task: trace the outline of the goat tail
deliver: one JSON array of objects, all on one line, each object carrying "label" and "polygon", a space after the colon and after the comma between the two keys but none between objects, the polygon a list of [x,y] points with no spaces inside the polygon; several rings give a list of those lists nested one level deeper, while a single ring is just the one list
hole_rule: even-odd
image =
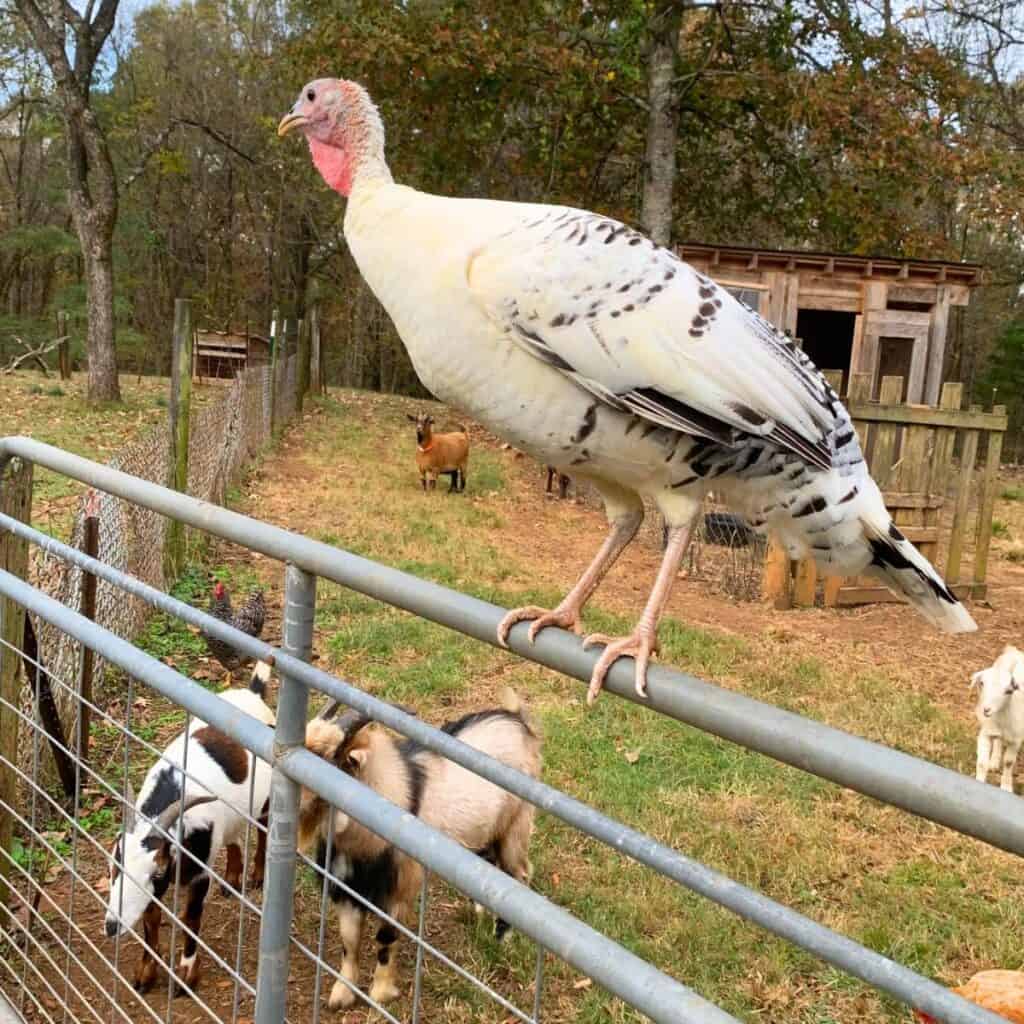
[{"label": "goat tail", "polygon": [[249,684],[249,690],[265,701],[267,683],[269,682],[271,671],[271,667],[268,662],[258,661],[255,666]]}]

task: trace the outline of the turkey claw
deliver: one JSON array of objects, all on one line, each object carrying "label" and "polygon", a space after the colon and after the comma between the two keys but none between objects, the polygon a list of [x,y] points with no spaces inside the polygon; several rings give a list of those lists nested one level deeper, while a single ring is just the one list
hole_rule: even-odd
[{"label": "turkey claw", "polygon": [[568,629],[576,633],[581,632],[581,624],[578,611],[558,608],[551,610],[538,606],[526,606],[509,611],[501,621],[497,630],[497,638],[500,645],[507,648],[508,633],[514,625],[521,621],[533,620],[529,628],[528,639],[531,645],[535,643],[537,634],[543,629],[549,626],[557,626]]},{"label": "turkey claw", "polygon": [[635,661],[634,673],[636,694],[646,699],[646,673],[651,656],[659,650],[655,633],[639,629],[629,636],[616,638],[600,633],[591,634],[583,639],[583,649],[596,645],[603,645],[605,649],[600,656],[593,669],[587,695],[587,705],[592,705],[603,687],[605,678],[612,665],[621,657],[626,656],[633,657]]}]

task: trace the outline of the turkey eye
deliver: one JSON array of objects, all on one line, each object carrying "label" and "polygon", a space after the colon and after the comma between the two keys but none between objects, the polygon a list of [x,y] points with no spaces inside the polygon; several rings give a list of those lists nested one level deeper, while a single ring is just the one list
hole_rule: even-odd
[{"label": "turkey eye", "polygon": [[315,101],[315,91],[311,89],[307,91],[306,97],[310,101]]}]

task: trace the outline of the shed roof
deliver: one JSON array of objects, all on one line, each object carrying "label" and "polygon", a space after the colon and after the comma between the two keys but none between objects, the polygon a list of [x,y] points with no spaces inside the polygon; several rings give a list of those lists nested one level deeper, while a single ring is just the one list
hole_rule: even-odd
[{"label": "shed roof", "polygon": [[819,269],[829,273],[853,274],[864,277],[875,276],[902,279],[914,278],[936,283],[948,282],[973,286],[980,284],[981,266],[973,263],[878,256],[863,256],[850,254],[803,250],[772,249],[732,245],[716,245],[699,242],[683,242],[676,247],[681,257],[705,259],[714,267],[723,263],[736,264],[744,263],[749,270],[772,268],[793,271],[800,269]]}]

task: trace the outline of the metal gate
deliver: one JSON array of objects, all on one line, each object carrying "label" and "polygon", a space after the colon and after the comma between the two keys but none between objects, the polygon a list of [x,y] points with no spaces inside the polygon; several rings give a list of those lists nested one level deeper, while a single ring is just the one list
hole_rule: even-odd
[{"label": "metal gate", "polygon": [[[90,834],[82,793],[96,794],[123,815],[132,743],[158,756],[161,751],[131,723],[137,684],[227,734],[272,768],[268,825],[254,805],[247,808],[246,852],[265,830],[267,875],[261,902],[240,879],[210,870],[230,895],[232,912],[216,920],[229,939],[215,948],[188,918],[177,922],[178,886],[170,892],[160,913],[171,919],[171,965],[177,941],[200,948],[224,979],[191,992],[193,1003],[209,1019],[279,1024],[284,1020],[319,1020],[324,982],[341,978],[325,954],[326,895],[320,896],[320,927],[312,943],[293,933],[296,901],[312,899],[296,885],[299,865],[323,874],[318,864],[297,854],[297,810],[302,786],[312,790],[506,921],[537,944],[533,980],[510,994],[454,961],[427,937],[428,889],[424,883],[417,929],[391,921],[416,947],[411,1020],[420,1020],[421,978],[429,957],[494,1003],[507,1020],[544,1020],[543,980],[550,957],[563,960],[654,1021],[714,1024],[735,1019],[668,975],[303,748],[310,693],[337,699],[553,815],[573,828],[891,995],[951,1024],[997,1024],[1001,1019],[894,962],[531,777],[522,774],[309,663],[318,576],[492,644],[503,609],[315,541],[152,484],[30,439],[0,439],[0,478],[12,458],[31,463],[285,563],[284,641],[281,650],[256,640],[2,513],[0,538],[20,538],[160,610],[231,643],[246,656],[272,661],[281,679],[275,728],[269,728],[158,660],[43,594],[13,573],[0,571],[0,684],[26,658],[36,697],[29,711],[0,685],[0,724],[18,721],[31,737],[33,761],[27,771],[2,743],[11,730],[0,728],[0,776],[14,777],[24,799],[0,796],[0,809],[24,839],[20,849],[0,849],[11,898],[0,900],[0,990],[25,1016],[48,1021],[170,1019],[183,1013],[173,998],[174,979],[168,970],[166,1006],[158,1010],[135,992],[123,969],[120,939],[112,952],[88,926],[106,900],[94,872],[106,869],[112,854]],[[652,665],[645,707],[1011,852],[1024,856],[1022,800],[948,770],[666,668]],[[69,739],[63,753],[74,760],[74,800],[70,810],[54,799],[39,779],[41,753],[55,741],[42,725],[39,682],[46,670],[15,641],[11,623],[26,612],[68,635],[127,675],[127,691],[118,706],[90,706],[92,717],[124,740],[123,764],[98,768],[75,756],[79,747]],[[520,655],[585,683],[595,660],[570,633],[549,629],[528,645],[525,624],[512,631],[511,648]],[[631,666],[619,663],[609,673],[606,689],[621,699],[634,700]],[[307,961],[313,965],[312,993],[289,983],[289,969]],[[249,965],[242,949],[246,928],[259,928],[258,961]],[[57,840],[40,823],[51,814],[61,819],[68,839]],[[61,869],[60,893],[47,889],[49,865]],[[73,681],[51,678],[50,684],[70,690],[81,703]],[[389,1021],[399,1018],[369,1001]]]}]

